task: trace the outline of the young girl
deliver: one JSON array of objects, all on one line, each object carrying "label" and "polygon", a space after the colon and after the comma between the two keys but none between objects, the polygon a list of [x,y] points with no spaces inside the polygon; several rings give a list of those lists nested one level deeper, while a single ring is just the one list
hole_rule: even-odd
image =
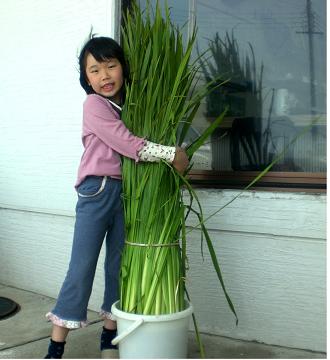
[{"label": "young girl", "polygon": [[79,167],[77,181],[75,186],[78,194],[78,201],[76,207],[76,216],[71,257],[69,268],[54,309],[45,316],[54,324],[46,358],[61,358],[64,351],[65,340],[70,329],[86,326],[87,316],[87,307],[90,296],[98,258],[105,237],[106,251],[104,268],[105,274],[105,289],[101,315],[105,319],[101,338],[101,349],[103,357],[116,355],[111,353],[117,349],[110,343],[116,334],[116,324],[111,314],[111,306],[119,297],[118,292],[120,260],[124,242],[124,222],[121,198],[121,168],[120,155],[139,161],[159,161],[163,159],[172,164],[176,170],[182,173],[188,165],[188,159],[184,149],[155,144],[133,135],[120,119],[121,106],[125,96],[124,90],[129,74],[122,49],[114,40],[104,37],[97,37],[89,40],[82,49],[79,57],[80,73],[80,84],[88,95],[83,105],[83,122],[82,139],[84,150]]}]

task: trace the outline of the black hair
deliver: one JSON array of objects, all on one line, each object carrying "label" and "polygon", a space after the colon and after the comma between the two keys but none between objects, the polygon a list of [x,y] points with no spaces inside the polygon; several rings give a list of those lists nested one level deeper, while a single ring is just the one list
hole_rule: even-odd
[{"label": "black hair", "polygon": [[[89,53],[99,62],[108,60],[111,58],[116,58],[120,63],[123,69],[123,73],[124,83],[129,81],[129,68],[124,56],[124,52],[122,48],[116,41],[111,38],[107,37],[92,37],[83,47],[80,53],[79,57],[80,83],[83,88],[87,94],[91,94],[95,93],[92,87],[88,83],[86,71],[86,60]],[[124,92],[125,85],[123,91],[123,97],[125,96]]]}]

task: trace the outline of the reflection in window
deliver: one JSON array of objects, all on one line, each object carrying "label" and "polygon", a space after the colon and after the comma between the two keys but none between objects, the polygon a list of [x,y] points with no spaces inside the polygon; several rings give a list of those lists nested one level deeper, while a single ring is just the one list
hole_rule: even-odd
[{"label": "reflection in window", "polygon": [[[229,105],[229,110],[223,123],[208,142],[194,158],[194,169],[204,169],[226,171],[244,171],[261,170],[266,166],[291,142],[298,132],[310,124],[312,119],[319,115],[319,121],[307,134],[299,138],[286,152],[283,158],[273,167],[272,171],[326,172],[326,166],[326,114],[326,67],[325,0],[187,0],[170,2],[172,18],[181,27],[188,19],[196,21],[198,32],[195,52],[196,56],[209,49],[200,65],[202,78],[208,82],[216,78],[227,83],[209,94],[201,106],[195,122],[196,134],[204,128]],[[191,132],[190,139],[197,135]]]}]

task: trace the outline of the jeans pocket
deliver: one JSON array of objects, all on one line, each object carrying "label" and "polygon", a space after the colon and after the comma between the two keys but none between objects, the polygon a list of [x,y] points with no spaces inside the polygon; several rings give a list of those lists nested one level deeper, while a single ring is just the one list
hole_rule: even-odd
[{"label": "jeans pocket", "polygon": [[78,187],[77,192],[79,197],[87,198],[94,197],[98,195],[104,190],[107,178],[105,175],[102,179],[102,177],[92,176],[88,176]]}]

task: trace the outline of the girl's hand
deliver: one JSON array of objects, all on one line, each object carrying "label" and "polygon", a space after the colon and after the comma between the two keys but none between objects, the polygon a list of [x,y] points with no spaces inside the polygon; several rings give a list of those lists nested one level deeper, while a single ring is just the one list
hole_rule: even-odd
[{"label": "girl's hand", "polygon": [[183,175],[185,171],[189,164],[189,160],[185,150],[184,149],[180,147],[176,147],[176,151],[174,159],[172,164],[175,169],[182,175]]}]

